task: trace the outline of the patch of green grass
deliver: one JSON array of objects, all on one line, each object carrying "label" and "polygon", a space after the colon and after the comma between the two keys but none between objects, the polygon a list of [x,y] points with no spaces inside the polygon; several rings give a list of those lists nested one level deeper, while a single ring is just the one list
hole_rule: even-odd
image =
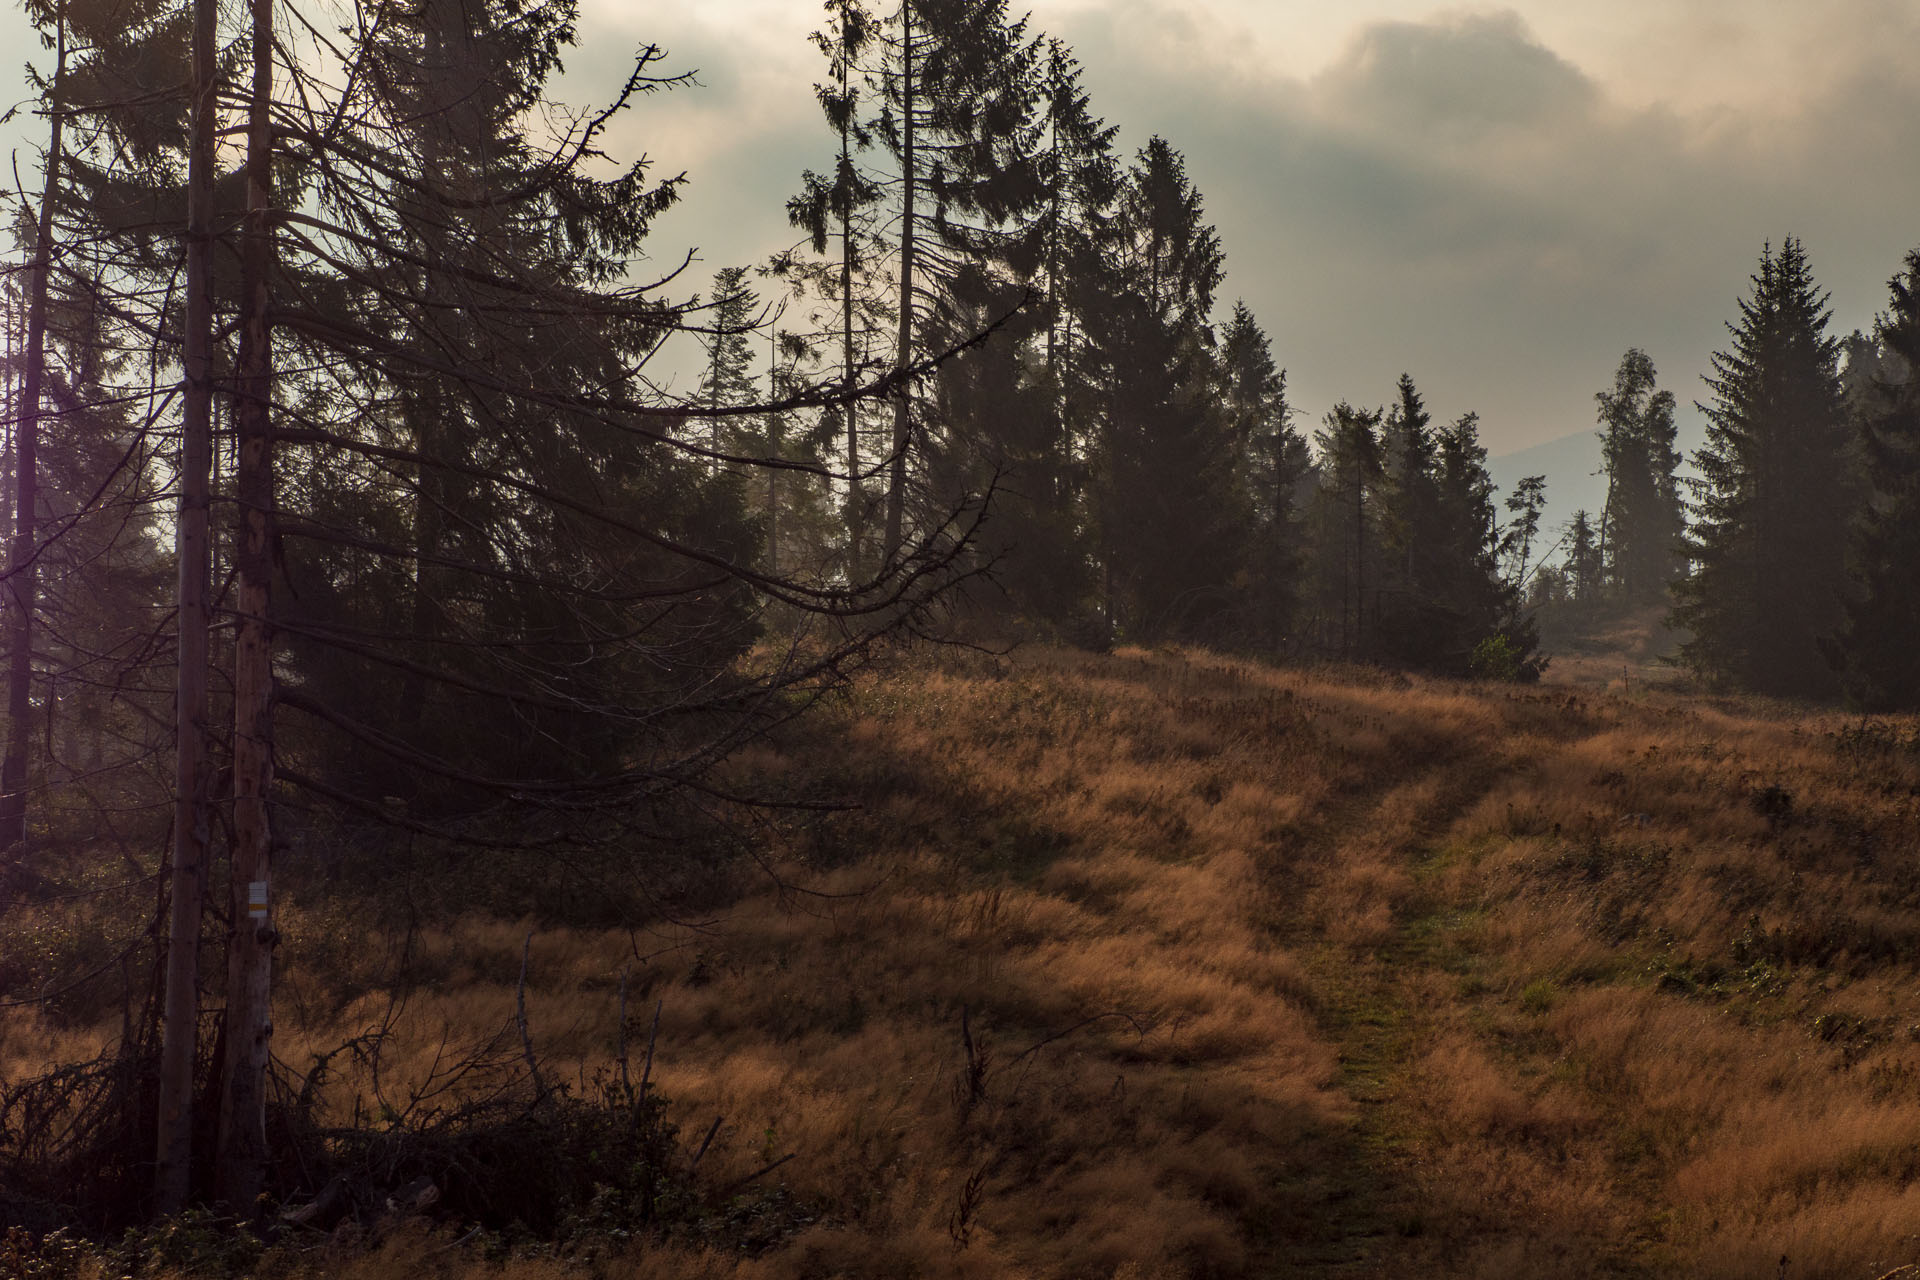
[{"label": "patch of green grass", "polygon": [[1543,1014],[1550,1011],[1558,1001],[1560,994],[1559,985],[1549,978],[1542,977],[1534,980],[1522,988],[1519,999],[1522,1009],[1532,1014]]}]

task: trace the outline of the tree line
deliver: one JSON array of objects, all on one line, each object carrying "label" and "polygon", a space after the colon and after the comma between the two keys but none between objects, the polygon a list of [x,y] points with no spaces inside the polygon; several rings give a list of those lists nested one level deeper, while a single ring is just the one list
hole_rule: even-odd
[{"label": "tree line", "polygon": [[1804,245],[1792,237],[1766,247],[1706,381],[1707,443],[1692,456],[1694,475],[1680,476],[1673,393],[1659,389],[1653,362],[1637,348],[1624,356],[1611,389],[1597,393],[1607,497],[1599,518],[1577,512],[1567,533],[1565,558],[1529,584],[1534,606],[1571,612],[1586,625],[1627,610],[1667,607],[1667,621],[1680,637],[1674,660],[1710,686],[1849,704],[1870,712],[1920,708],[1920,669],[1910,647],[1920,632],[1920,582],[1911,553],[1920,530],[1915,484],[1920,472],[1920,396],[1914,378],[1920,331],[1914,291],[1920,280],[1920,251],[1909,254],[1872,333],[1831,336],[1828,295],[1816,284]]},{"label": "tree line", "polygon": [[997,498],[971,554],[989,580],[967,594],[970,617],[1018,635],[1047,634],[1086,644],[1189,642],[1270,654],[1395,662],[1445,673],[1537,674],[1536,638],[1523,613],[1518,567],[1535,547],[1541,488],[1502,512],[1471,413],[1437,426],[1412,380],[1403,377],[1390,410],[1338,406],[1311,440],[1301,429],[1265,332],[1244,302],[1217,313],[1227,256],[1180,150],[1158,135],[1129,154],[1094,107],[1073,51],[994,0],[923,0],[882,10],[856,0],[831,0],[815,41],[826,73],[815,89],[836,161],[828,172],[806,171],[787,213],[804,240],[757,271],[730,267],[714,279],[715,297],[738,300],[710,347],[703,392],[752,399],[754,350],[726,336],[774,298],[788,310],[773,359],[846,384],[972,334],[992,331],[978,351],[909,386],[884,407],[849,403],[781,438],[792,457],[839,460],[845,479],[791,494],[784,520],[806,546],[788,550],[854,573],[969,493],[993,487]]}]

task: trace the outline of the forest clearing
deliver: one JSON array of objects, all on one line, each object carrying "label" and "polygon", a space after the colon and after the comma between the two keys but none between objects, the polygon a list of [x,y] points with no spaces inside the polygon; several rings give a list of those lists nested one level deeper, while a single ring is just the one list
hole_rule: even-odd
[{"label": "forest clearing", "polygon": [[[284,911],[277,1057],[298,1074],[323,1053],[387,1025],[379,1075],[338,1068],[317,1082],[334,1114],[378,1114],[470,1046],[494,1045],[494,1073],[468,1080],[529,1102],[516,1005],[548,1088],[582,1091],[624,1051],[677,1130],[659,1164],[679,1197],[638,1230],[606,1198],[570,1205],[560,1244],[532,1245],[500,1221],[480,1232],[449,1203],[356,1226],[282,1228],[272,1248],[180,1244],[180,1274],[511,1276],[1878,1276],[1920,1259],[1920,994],[1916,994],[1920,724],[1598,681],[1612,659],[1568,663],[1539,686],[1464,683],[1335,666],[1288,671],[1193,651],[1023,649],[1005,658],[944,652],[901,660],[733,768],[862,808],[783,818],[759,833],[772,851],[664,896],[651,921],[615,928],[544,873],[546,906],[502,915],[509,888],[359,885],[307,868]],[[8,1011],[4,1075],[77,1060],[119,1030],[119,1010]],[[5,942],[10,973],[98,921],[68,902],[21,910]]]}]

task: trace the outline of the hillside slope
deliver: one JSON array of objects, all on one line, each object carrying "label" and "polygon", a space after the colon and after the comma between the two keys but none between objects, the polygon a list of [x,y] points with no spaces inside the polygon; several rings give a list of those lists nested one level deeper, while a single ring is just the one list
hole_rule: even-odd
[{"label": "hillside slope", "polygon": [[[612,1055],[622,974],[639,1037],[659,1007],[653,1074],[686,1134],[723,1120],[698,1171],[712,1210],[738,1228],[598,1258],[593,1275],[907,1276],[1877,1276],[1920,1259],[1920,728],[1632,689],[1471,686],[1349,670],[1279,671],[1195,653],[1033,653],[1002,659],[937,657],[874,679],[742,768],[813,793],[859,796],[863,812],[782,825],[781,844],[722,911],[630,932],[470,918],[413,942],[416,976],[388,1071],[425,1073],[439,1043],[493,1034],[514,1009],[524,938],[531,1033],[543,1050],[588,1071]],[[296,917],[282,1053],[290,1063],[378,1019],[383,993],[329,1007],[327,964],[301,955]],[[404,1233],[373,1258],[328,1249],[286,1260],[289,1273],[455,1275],[482,1265],[469,1251]],[[508,1274],[555,1275],[559,1264],[521,1259]]]}]

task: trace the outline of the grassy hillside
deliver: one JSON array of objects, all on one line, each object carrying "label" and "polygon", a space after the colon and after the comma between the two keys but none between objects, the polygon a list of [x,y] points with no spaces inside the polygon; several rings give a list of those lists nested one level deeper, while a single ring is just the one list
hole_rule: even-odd
[{"label": "grassy hillside", "polygon": [[[1006,659],[934,657],[877,677],[740,768],[805,793],[857,796],[861,812],[782,818],[759,838],[761,860],[678,916],[609,929],[467,914],[409,937],[368,931],[316,892],[290,919],[278,1052],[289,1063],[387,1022],[381,1097],[400,1096],[459,1046],[487,1043],[513,1059],[523,958],[528,1029],[550,1077],[585,1082],[617,1053],[623,980],[632,1073],[659,1009],[651,1072],[687,1153],[721,1119],[663,1244],[608,1230],[566,1259],[511,1252],[500,1235],[454,1245],[458,1221],[287,1248],[267,1266],[275,1274],[556,1276],[571,1266],[607,1276],[1539,1276],[1878,1277],[1920,1256],[1920,725],[1682,696],[1594,667],[1591,681],[1521,689],[1412,680],[1344,669],[1277,671],[1200,654],[1031,652]],[[9,1072],[80,1052],[88,1033],[14,1016],[3,1047]],[[367,1073],[338,1070],[327,1087],[375,1108]],[[397,1014],[381,958],[405,953],[410,977]]]}]

